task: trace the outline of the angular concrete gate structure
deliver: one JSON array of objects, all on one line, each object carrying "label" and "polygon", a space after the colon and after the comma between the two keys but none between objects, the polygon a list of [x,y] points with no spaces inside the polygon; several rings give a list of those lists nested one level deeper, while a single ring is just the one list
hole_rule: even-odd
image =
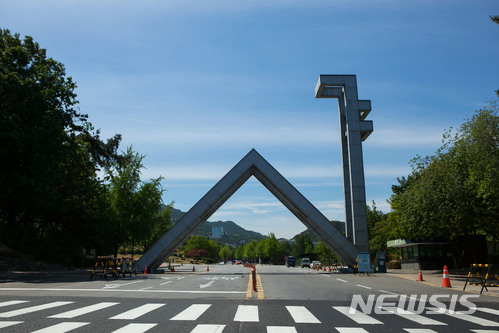
[{"label": "angular concrete gate structure", "polygon": [[137,270],[143,271],[146,265],[151,269],[156,268],[178,247],[187,240],[189,236],[217,210],[252,176],[256,177],[268,190],[322,241],[349,265],[354,265],[359,249],[332,225],[330,221],[318,210],[254,149],[253,149],[237,164],[199,201],[156,243],[144,254],[137,263]]}]

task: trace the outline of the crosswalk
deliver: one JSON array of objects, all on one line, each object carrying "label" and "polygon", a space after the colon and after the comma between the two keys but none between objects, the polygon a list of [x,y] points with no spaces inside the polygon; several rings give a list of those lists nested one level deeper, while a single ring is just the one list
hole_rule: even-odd
[{"label": "crosswalk", "polygon": [[[449,328],[459,324],[460,331],[483,333],[499,332],[499,310],[487,307],[478,307],[474,314],[461,314],[438,308],[427,308],[425,313],[415,313],[393,307],[383,307],[385,314],[367,314],[347,306],[330,305],[326,308],[312,309],[308,306],[298,305],[284,305],[269,309],[266,305],[234,304],[230,320],[222,319],[216,324],[206,318],[213,318],[215,313],[220,313],[220,307],[228,308],[220,303],[201,303],[185,304],[181,306],[158,302],[139,304],[127,302],[99,302],[92,304],[79,304],[79,301],[54,301],[41,304],[32,304],[27,300],[8,300],[0,303],[0,331],[11,329],[18,332],[55,333],[63,333],[71,331],[103,331],[92,327],[99,324],[93,320],[95,315],[105,313],[98,318],[102,321],[116,323],[108,332],[119,333],[142,333],[166,324],[171,325],[176,322],[193,322],[185,332],[196,333],[222,333],[233,323],[260,323],[263,317],[267,318],[263,324],[267,333],[293,333],[310,331],[310,325],[328,324],[332,332],[347,333],[369,333],[372,327],[387,324],[385,319],[396,317],[402,331],[410,333],[429,333],[440,332],[440,328],[445,327]],[[281,312],[288,320],[288,325],[274,325],[269,320],[269,311]],[[34,318],[44,317],[43,326],[32,330]],[[142,318],[157,318],[156,322],[143,322]],[[212,310],[212,315],[206,315]],[[331,323],[338,324],[331,327]]]}]

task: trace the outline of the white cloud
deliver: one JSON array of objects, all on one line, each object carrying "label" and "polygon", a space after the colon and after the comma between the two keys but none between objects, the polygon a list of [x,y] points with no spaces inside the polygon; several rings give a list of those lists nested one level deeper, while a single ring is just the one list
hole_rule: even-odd
[{"label": "white cloud", "polygon": [[387,148],[394,147],[410,147],[412,148],[416,146],[440,146],[442,139],[444,128],[430,125],[426,126],[418,126],[407,124],[396,123],[386,124],[378,124],[374,123],[374,133],[367,139],[365,144],[371,146],[379,146]]},{"label": "white cloud", "polygon": [[[390,164],[388,165],[364,165],[364,171],[365,177],[397,177],[407,175],[411,172],[411,168],[408,164],[405,166],[395,166]],[[367,178],[366,181],[367,183]]]}]

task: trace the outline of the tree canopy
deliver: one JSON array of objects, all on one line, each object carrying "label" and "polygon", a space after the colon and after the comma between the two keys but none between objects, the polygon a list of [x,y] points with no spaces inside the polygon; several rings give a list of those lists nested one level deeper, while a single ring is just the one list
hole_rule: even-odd
[{"label": "tree canopy", "polygon": [[[142,157],[130,149],[123,153],[118,152],[121,139],[119,133],[105,142],[100,138],[100,131],[94,129],[86,114],[81,113],[77,106],[76,85],[66,73],[64,65],[46,56],[46,50],[41,48],[29,35],[21,39],[20,34],[12,34],[4,28],[0,32],[0,161],[0,241],[11,248],[47,261],[75,264],[82,258],[82,250],[92,248],[105,255],[118,244],[151,242],[154,232],[163,231],[169,227],[165,221],[167,213],[159,210],[162,192],[159,178],[144,183],[139,180]],[[110,229],[123,235],[110,241],[107,233]],[[101,180],[97,174],[100,169],[106,176]]]},{"label": "tree canopy", "polygon": [[499,239],[499,172],[499,120],[497,102],[492,102],[468,119],[455,131],[451,129],[444,134],[443,144],[435,155],[423,157],[417,156],[412,162],[413,171],[409,176],[398,179],[399,184],[392,187],[393,194],[389,200],[393,211],[393,219],[404,237],[445,236],[452,239],[459,235],[470,235],[480,233],[492,237],[495,241]]}]

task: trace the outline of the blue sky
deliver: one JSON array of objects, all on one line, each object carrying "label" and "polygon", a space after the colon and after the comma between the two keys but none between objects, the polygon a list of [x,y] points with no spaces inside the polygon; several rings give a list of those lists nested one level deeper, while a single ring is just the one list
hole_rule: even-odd
[{"label": "blue sky", "polygon": [[[356,74],[359,98],[372,100],[372,111],[368,118],[374,122],[374,131],[363,145],[367,203],[375,201],[379,209],[389,212],[388,198],[397,179],[410,173],[409,161],[416,155],[431,155],[440,146],[443,130],[459,126],[467,116],[496,98],[494,91],[499,88],[499,25],[492,23],[488,15],[499,15],[499,2],[495,0],[474,1],[326,0],[211,0],[128,1],[0,0],[0,27],[32,37],[55,59],[65,64],[68,75],[76,81],[80,109],[101,132],[104,139],[118,133],[123,135],[122,149],[130,145],[145,157],[144,179],[164,176],[165,204],[174,201],[174,207],[187,211],[253,147],[330,219],[344,220],[338,109],[336,100],[314,99],[314,88],[320,74]],[[306,228],[257,181],[252,178],[208,220],[233,220],[245,228],[265,234],[273,232],[279,237],[292,237]]]}]

